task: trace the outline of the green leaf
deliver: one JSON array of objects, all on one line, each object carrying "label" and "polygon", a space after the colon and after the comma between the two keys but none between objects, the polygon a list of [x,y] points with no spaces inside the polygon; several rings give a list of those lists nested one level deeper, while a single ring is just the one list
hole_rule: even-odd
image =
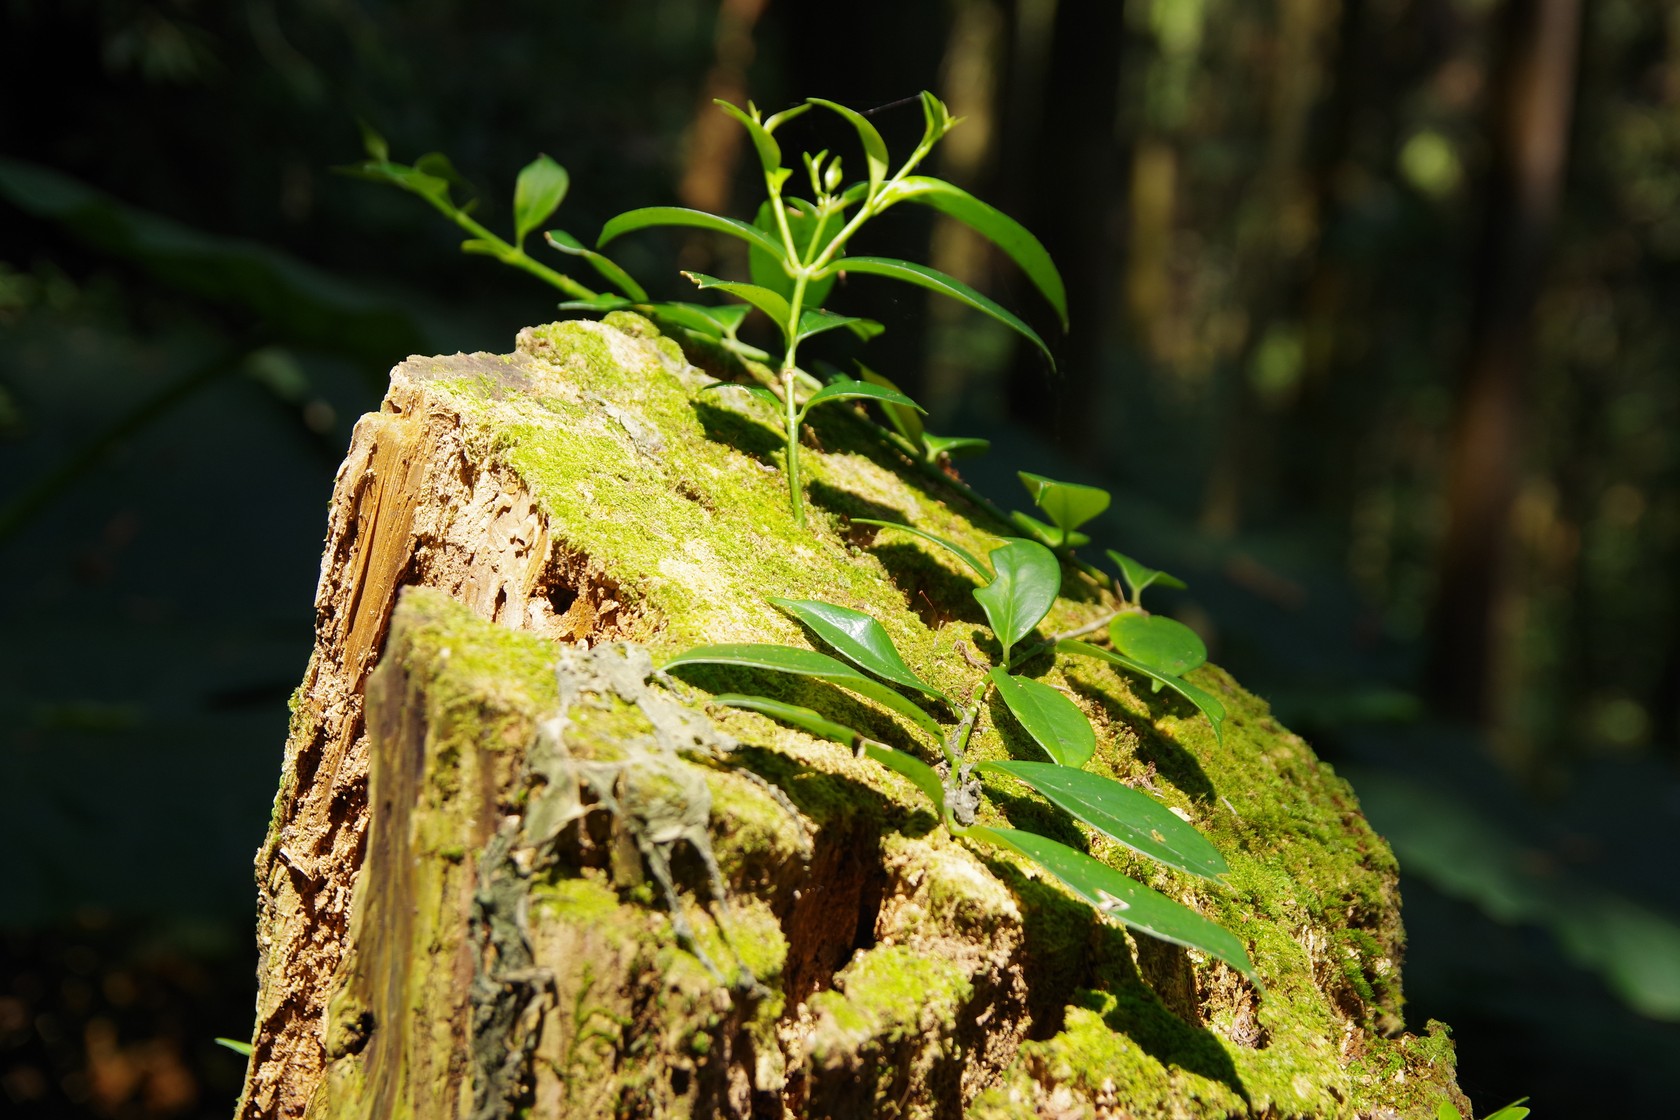
[{"label": "green leaf", "polygon": [[590,298],[563,301],[557,305],[560,310],[602,312],[624,309],[634,306],[629,299],[610,293],[602,293]]},{"label": "green leaf", "polygon": [[999,666],[988,674],[1001,699],[1024,728],[1059,766],[1081,768],[1095,753],[1095,734],[1088,719],[1073,701],[1054,688],[1035,680],[1013,676]]},{"label": "green leaf", "polygon": [[827,719],[811,709],[760,696],[727,693],[713,696],[711,702],[730,707],[756,711],[822,738],[853,748],[863,736],[855,730]]},{"label": "green leaf", "polygon": [[909,201],[929,206],[966,225],[994,244],[1015,262],[1056,311],[1063,331],[1070,327],[1064,283],[1049,254],[1040,241],[1017,221],[950,183],[929,176],[907,176],[889,189],[884,204],[889,205],[898,201]]},{"label": "green leaf", "polygon": [[897,523],[865,518],[851,518],[853,524],[864,524],[903,531],[937,544],[953,553],[970,566],[982,580],[990,581],[994,578],[992,570],[971,553],[956,544],[913,526]]},{"label": "green leaf", "polygon": [[935,771],[925,763],[909,754],[872,741],[865,740],[863,747],[864,754],[908,779],[920,789],[932,802],[935,814],[942,817],[944,809],[944,790],[942,782]]},{"label": "green leaf", "polygon": [[858,133],[867,160],[870,196],[874,195],[879,189],[888,171],[889,157],[885,142],[872,123],[856,111],[834,102],[819,98],[807,98],[808,102],[828,108],[845,118]]},{"label": "green leaf", "polygon": [[703,387],[702,392],[725,389],[738,389],[770,405],[780,415],[782,408],[782,401],[767,387],[760,385],[749,385],[731,382],[724,382],[720,381]]},{"label": "green leaf", "polygon": [[1163,940],[1193,948],[1231,964],[1258,986],[1260,979],[1241,942],[1232,933],[1184,906],[1118,872],[1085,853],[1036,834],[1011,829],[970,826],[963,834],[1019,853],[1050,871],[1078,896],[1105,916],[1126,926]]},{"label": "green leaf", "polygon": [[223,1037],[215,1037],[214,1042],[249,1059],[253,1052],[253,1047],[249,1042]]},{"label": "green leaf", "polygon": [[1117,616],[1109,624],[1109,634],[1116,650],[1165,674],[1180,677],[1205,663],[1207,659],[1207,648],[1195,631],[1171,618],[1134,612]]},{"label": "green leaf", "polygon": [[[771,134],[771,130],[755,119],[756,110],[751,114],[722,99],[714,99],[714,104],[747,128],[764,170],[768,175],[781,168],[781,152],[778,144]],[[777,125],[787,118],[787,114],[778,114],[771,120]]]},{"label": "green leaf", "polygon": [[681,302],[661,302],[649,306],[656,318],[665,320],[704,336],[721,339],[731,337],[751,310],[748,306],[733,304],[715,306]]},{"label": "green leaf", "polygon": [[800,340],[828,331],[841,328],[849,328],[866,339],[884,330],[881,324],[873,320],[836,314],[817,309],[803,311],[796,336]]},{"label": "green leaf", "polygon": [[625,270],[602,254],[588,248],[571,235],[563,231],[551,230],[544,234],[545,241],[559,252],[583,258],[604,278],[634,302],[645,304],[648,300],[648,294]]},{"label": "green leaf", "polygon": [[1171,867],[1211,880],[1230,871],[1225,859],[1205,836],[1154,798],[1116,781],[1078,769],[1046,763],[1006,761],[980,763],[978,771],[1003,773],[1026,783],[1058,807],[1122,844]]},{"label": "green leaf", "polygon": [[1041,350],[1054,369],[1054,357],[1040,336],[1018,317],[971,287],[954,278],[929,267],[896,259],[872,257],[846,257],[835,262],[824,270],[824,275],[839,271],[878,275],[920,286],[947,296],[978,310],[1027,338]]},{"label": "green leaf", "polygon": [[868,614],[821,601],[772,598],[771,602],[792,615],[848,660],[877,676],[943,700],[949,699],[942,691],[919,678],[903,660],[883,626]]},{"label": "green leaf", "polygon": [[1034,501],[1065,534],[1078,528],[1107,509],[1111,500],[1109,492],[1096,487],[1058,481],[1039,475],[1019,470],[1018,476],[1031,495]]},{"label": "green leaf", "polygon": [[1061,564],[1051,551],[1036,542],[1018,538],[1004,538],[1004,543],[991,551],[989,557],[995,576],[986,586],[973,590],[974,597],[980,603],[1003,650],[1003,663],[1008,665],[1010,649],[1045,617],[1057,597],[1061,580]]},{"label": "green leaf", "polygon": [[[909,408],[883,402],[883,410],[895,430],[916,447],[925,449],[923,424],[919,408]],[[862,380],[868,383],[900,391],[898,386],[888,378],[860,362],[856,364]]]},{"label": "green leaf", "polygon": [[1523,1120],[1530,1115],[1531,1110],[1525,1107],[1520,1107],[1530,1098],[1524,1097],[1504,1107],[1489,1115],[1485,1120]]},{"label": "green leaf", "polygon": [[1090,538],[1082,533],[1068,533],[1052,525],[1048,524],[1020,511],[1011,511],[1010,521],[1031,539],[1035,540],[1049,548],[1078,547],[1089,542]]},{"label": "green leaf", "polygon": [[929,715],[905,697],[848,665],[817,651],[770,644],[743,643],[703,646],[688,650],[669,661],[664,669],[700,664],[731,665],[809,677],[833,683],[875,701],[912,722],[936,740],[940,739],[940,728]]},{"label": "green leaf", "polygon": [[604,225],[596,245],[598,249],[619,236],[646,228],[669,226],[700,228],[734,236],[779,257],[783,254],[780,243],[768,237],[764,232],[745,222],[682,207],[659,206],[636,209],[615,216]]},{"label": "green leaf", "polygon": [[739,298],[764,312],[786,334],[791,313],[791,309],[787,301],[778,293],[754,284],[723,280],[696,272],[683,272],[686,276],[702,290],[717,289]]},{"label": "green leaf", "polygon": [[372,161],[379,163],[389,162],[389,148],[386,140],[366,119],[358,118],[358,123],[365,151]]},{"label": "green leaf", "polygon": [[569,188],[569,175],[561,165],[546,155],[541,155],[521,170],[517,178],[514,198],[515,244],[522,247],[527,236],[545,222],[558,209]]},{"label": "green leaf", "polygon": [[943,454],[953,459],[986,453],[990,447],[989,440],[973,437],[955,437],[937,436],[930,433],[924,435],[924,441],[930,458],[934,459]]},{"label": "green leaf", "polygon": [[801,416],[817,405],[846,399],[867,399],[920,410],[920,406],[903,394],[896,390],[843,377],[832,382],[816,392],[806,401],[801,411]]},{"label": "green leaf", "polygon": [[[749,273],[753,283],[777,292],[790,301],[796,283],[787,268],[787,255],[771,202],[767,200],[760,205],[754,224],[776,247],[773,253],[755,243],[749,249]],[[784,211],[797,253],[802,253],[817,231],[820,219],[811,208],[798,206],[804,200],[794,199],[789,210]],[[820,308],[835,284],[835,276],[827,277],[807,282],[804,306]]]},{"label": "green leaf", "polygon": [[1096,658],[1119,666],[1158,682],[1174,690],[1191,702],[1209,719],[1217,739],[1222,743],[1222,723],[1227,714],[1223,704],[1218,698],[1183,679],[1160,671],[1135,659],[1077,640],[1065,639],[1057,643],[1058,650]]},{"label": "green leaf", "polygon": [[765,120],[763,125],[765,130],[772,133],[784,123],[807,112],[812,107],[808,104],[802,103],[776,113]]},{"label": "green leaf", "polygon": [[1187,586],[1183,581],[1162,571],[1144,565],[1132,558],[1113,550],[1107,550],[1106,554],[1119,569],[1130,591],[1131,602],[1138,606],[1143,589],[1156,583],[1169,588],[1183,589]]},{"label": "green leaf", "polygon": [[960,118],[952,118],[947,107],[939,98],[925,90],[919,93],[925,120],[924,144],[930,145],[936,142],[960,122]]}]

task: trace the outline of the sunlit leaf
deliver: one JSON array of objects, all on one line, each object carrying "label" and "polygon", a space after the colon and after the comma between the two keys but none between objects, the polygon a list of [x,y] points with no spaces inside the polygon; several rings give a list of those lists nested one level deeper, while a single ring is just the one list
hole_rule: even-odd
[{"label": "sunlit leaf", "polygon": [[778,112],[765,119],[763,125],[766,131],[773,133],[784,123],[809,111],[811,107],[808,103],[800,103]]},{"label": "sunlit leaf", "polygon": [[817,309],[802,312],[796,338],[801,340],[827,331],[848,327],[865,339],[879,333],[884,328],[876,321],[863,318],[840,315]]},{"label": "sunlit leaf", "polygon": [[1054,367],[1054,358],[1043,339],[1017,316],[963,282],[929,267],[896,259],[873,257],[845,257],[825,270],[824,275],[837,271],[877,275],[917,285],[947,296],[979,311],[1014,330],[1037,346]]},{"label": "sunlit leaf", "polygon": [[924,114],[925,123],[924,142],[930,144],[937,141],[960,122],[960,118],[953,118],[950,114],[948,107],[938,98],[930,92],[924,90],[919,94]]},{"label": "sunlit leaf", "polygon": [[1181,677],[1207,661],[1207,648],[1196,632],[1178,621],[1162,616],[1131,612],[1114,617],[1109,626],[1111,641],[1118,652],[1169,675]]},{"label": "sunlit leaf", "polygon": [[1050,256],[1040,241],[1017,221],[952,184],[936,178],[925,176],[907,176],[892,187],[886,195],[888,202],[909,201],[929,206],[966,225],[993,243],[1018,265],[1056,311],[1063,331],[1069,327],[1067,303],[1064,283]]},{"label": "sunlit leaf", "polygon": [[253,1052],[253,1047],[249,1042],[223,1037],[215,1037],[213,1042],[243,1056],[249,1058]]},{"label": "sunlit leaf", "polygon": [[1048,524],[1019,511],[1012,511],[1010,515],[1011,522],[1030,538],[1052,548],[1077,548],[1089,543],[1091,537],[1079,531],[1067,532],[1055,526]]},{"label": "sunlit leaf", "polygon": [[910,525],[865,518],[852,518],[853,524],[864,524],[906,532],[934,543],[950,551],[970,566],[982,580],[989,581],[993,580],[993,572],[973,554],[952,542]]},{"label": "sunlit leaf", "polygon": [[1187,586],[1183,581],[1162,571],[1144,565],[1132,558],[1113,550],[1107,550],[1106,554],[1119,569],[1129,590],[1131,602],[1135,605],[1139,603],[1142,591],[1146,588],[1157,583],[1164,587],[1183,589]]},{"label": "sunlit leaf", "polygon": [[989,557],[995,575],[991,582],[973,592],[975,599],[980,603],[1003,650],[1003,663],[1008,664],[1010,650],[1042,620],[1056,600],[1061,581],[1061,564],[1051,551],[1036,542],[1020,538],[1004,538],[1004,543],[990,552]]},{"label": "sunlit leaf", "polygon": [[791,309],[787,301],[778,293],[754,284],[723,280],[696,272],[682,273],[703,290],[717,289],[739,298],[764,312],[785,334],[791,314]]},{"label": "sunlit leaf", "polygon": [[908,779],[920,789],[931,801],[936,815],[943,815],[944,805],[944,792],[943,785],[935,771],[925,763],[909,754],[866,739],[863,746],[864,754]]},{"label": "sunlit leaf", "polygon": [[1064,639],[1056,647],[1062,651],[1096,658],[1116,665],[1160,683],[1174,690],[1191,702],[1209,719],[1217,739],[1222,742],[1222,723],[1226,716],[1224,705],[1217,697],[1181,678],[1167,674],[1132,658],[1078,640]]},{"label": "sunlit leaf", "polygon": [[1130,928],[1173,943],[1196,949],[1226,962],[1258,985],[1259,977],[1242,943],[1231,933],[1183,905],[1131,879],[1086,854],[1042,836],[1018,830],[972,826],[963,834],[1017,852],[1050,871],[1080,898],[1106,916]]},{"label": "sunlit leaf", "polygon": [[552,229],[544,234],[545,241],[558,251],[585,259],[600,275],[634,302],[646,303],[649,295],[625,270],[604,255],[585,246],[569,233]]},{"label": "sunlit leaf", "polygon": [[881,386],[844,378],[830,383],[809,398],[802,409],[803,413],[820,404],[849,399],[866,399],[920,410],[920,406],[899,391]]},{"label": "sunlit leaf", "polygon": [[1058,807],[1120,843],[1169,866],[1209,879],[1228,873],[1229,864],[1206,837],[1154,798],[1116,781],[1086,771],[1045,763],[1003,761],[981,763],[978,771],[1002,773],[1025,782]]},{"label": "sunlit leaf", "polygon": [[837,652],[860,667],[880,677],[941,699],[947,699],[942,691],[919,678],[903,660],[883,626],[874,618],[865,613],[822,601],[772,598],[771,602],[791,614],[811,629]]},{"label": "sunlit leaf", "polygon": [[1093,755],[1095,748],[1095,734],[1087,717],[1073,701],[1054,688],[1035,680],[1013,676],[999,666],[991,671],[990,678],[1000,698],[1024,728],[1059,766],[1081,768]]},{"label": "sunlit leaf", "polygon": [[911,721],[936,740],[940,738],[940,728],[930,716],[907,698],[849,665],[816,651],[778,645],[745,643],[704,646],[685,651],[666,664],[666,669],[699,664],[731,665],[809,677],[835,684],[873,700]]},{"label": "sunlit leaf", "polygon": [[[919,408],[909,408],[899,405],[883,404],[883,411],[894,428],[907,440],[919,448],[924,446],[924,429]],[[891,380],[860,362],[856,364],[862,380],[868,383],[878,385],[898,391],[903,391]]]},{"label": "sunlit leaf", "polygon": [[752,308],[740,304],[704,305],[681,302],[662,302],[650,305],[650,309],[656,317],[708,337],[721,338],[731,337]]},{"label": "sunlit leaf", "polygon": [[1038,506],[1050,518],[1051,522],[1065,533],[1071,532],[1106,510],[1112,500],[1109,492],[1096,487],[1058,481],[1020,470],[1018,476]]},{"label": "sunlit leaf", "polygon": [[515,244],[522,247],[527,236],[551,217],[563,200],[569,188],[569,175],[561,165],[546,155],[541,155],[521,170],[516,181],[514,200]]},{"label": "sunlit leaf", "polygon": [[836,742],[852,749],[863,736],[855,730],[827,719],[820,714],[807,708],[766,697],[731,693],[713,695],[711,702],[730,707],[756,711],[821,738]]},{"label": "sunlit leaf", "polygon": [[[765,173],[771,173],[781,168],[781,154],[780,147],[771,134],[771,129],[767,128],[753,117],[733,104],[721,99],[714,99],[714,104],[741,123],[748,131]],[[772,120],[778,124],[788,116],[778,113]]]},{"label": "sunlit leaf", "polygon": [[613,293],[602,293],[590,298],[563,301],[557,305],[560,310],[602,312],[625,309],[634,306],[632,301]]},{"label": "sunlit leaf", "polygon": [[597,249],[624,234],[648,228],[670,226],[699,228],[724,233],[742,240],[778,257],[783,253],[780,243],[768,237],[764,232],[745,222],[682,207],[659,206],[636,209],[617,215],[605,224],[597,241]]},{"label": "sunlit leaf", "polygon": [[991,449],[989,440],[973,437],[955,437],[939,436],[929,433],[924,435],[924,442],[931,458],[936,458],[942,454],[954,459],[982,454]]},{"label": "sunlit leaf", "polygon": [[878,191],[888,171],[889,157],[885,142],[872,123],[856,111],[834,102],[819,98],[809,98],[808,102],[826,107],[839,114],[852,124],[858,135],[866,157],[871,195]]}]

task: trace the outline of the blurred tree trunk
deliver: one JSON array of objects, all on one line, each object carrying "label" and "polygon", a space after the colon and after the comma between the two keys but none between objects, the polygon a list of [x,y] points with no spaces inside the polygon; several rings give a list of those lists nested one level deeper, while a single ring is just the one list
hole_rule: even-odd
[{"label": "blurred tree trunk", "polygon": [[1466,358],[1461,373],[1448,473],[1448,524],[1437,567],[1437,590],[1430,621],[1424,685],[1434,701],[1452,716],[1483,722],[1494,719],[1503,654],[1499,620],[1508,595],[1509,522],[1517,483],[1531,348],[1531,320],[1560,195],[1572,112],[1581,0],[1509,0],[1503,15],[1502,52],[1490,88],[1490,165],[1485,200],[1485,221],[1474,269],[1474,300]]}]

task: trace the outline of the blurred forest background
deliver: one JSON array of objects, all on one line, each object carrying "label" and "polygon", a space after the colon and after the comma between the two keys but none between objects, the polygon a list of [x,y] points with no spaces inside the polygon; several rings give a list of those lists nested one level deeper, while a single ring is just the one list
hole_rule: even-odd
[{"label": "blurred forest background", "polygon": [[[856,0],[835,6],[788,0],[409,0],[0,0],[0,970],[0,1110],[11,1116],[216,1117],[231,1109],[243,1061],[211,1040],[247,1035],[254,995],[252,859],[275,791],[289,695],[308,657],[325,501],[353,419],[377,405],[389,367],[411,352],[507,351],[519,326],[555,318],[555,293],[480,257],[418,199],[331,173],[361,158],[358,117],[385,133],[398,160],[445,151],[484,197],[481,219],[505,232],[514,173],[541,150],[571,169],[573,192],[553,223],[589,241],[607,216],[640,205],[683,203],[751,217],[755,166],[714,96],[778,109],[811,94],[867,109],[900,153],[921,129],[913,94],[931,88],[965,118],[933,168],[1024,221],[1051,249],[1070,285],[1074,331],[1058,344],[1060,374],[966,311],[881,285],[834,304],[889,324],[871,359],[932,409],[934,431],[992,437],[997,447],[964,472],[997,499],[1022,506],[1015,466],[1116,490],[1096,538],[1187,577],[1190,591],[1162,601],[1353,782],[1405,867],[1408,1025],[1439,1016],[1455,1027],[1462,1083],[1484,1111],[1529,1093],[1540,1117],[1671,1113],[1680,1030],[1680,375],[1680,4],[1650,0]],[[1020,277],[960,230],[896,209],[872,249],[927,261],[1003,299],[1051,336],[1052,317]],[[672,267],[740,268],[716,241],[644,235],[614,251],[658,296],[689,298]],[[843,124],[807,115],[785,134],[862,167]]]}]

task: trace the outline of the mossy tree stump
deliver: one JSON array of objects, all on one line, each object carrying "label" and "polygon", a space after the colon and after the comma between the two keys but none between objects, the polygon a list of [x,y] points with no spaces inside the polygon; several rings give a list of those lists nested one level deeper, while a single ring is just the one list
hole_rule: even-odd
[{"label": "mossy tree stump", "polygon": [[[1093,768],[1152,791],[1203,829],[1233,867],[1223,890],[1098,843],[1092,853],[1219,921],[1247,943],[1265,993],[1216,960],[1108,925],[1026,866],[948,836],[910,785],[870,760],[741,710],[701,715],[678,744],[652,708],[594,679],[578,651],[621,641],[661,659],[703,641],[807,642],[768,597],[820,598],[874,613],[917,673],[945,689],[966,688],[977,674],[961,647],[986,642],[970,579],[938,548],[849,526],[849,515],[902,519],[981,552],[1002,531],[937,483],[902,470],[851,415],[818,417],[809,458],[810,529],[791,524],[773,421],[747,393],[698,391],[712,381],[640,318],[618,315],[524,331],[515,354],[410,359],[395,370],[383,410],[360,420],[336,486],[318,596],[316,646],[298,694],[269,836],[258,857],[261,995],[241,1117],[750,1116],[1431,1117],[1442,1098],[1464,1107],[1444,1029],[1401,1034],[1401,930],[1394,858],[1363,818],[1350,788],[1217,667],[1196,674],[1230,709],[1222,743],[1192,707],[1091,662],[1058,661],[1042,678],[1074,696],[1100,732]],[[707,877],[679,845],[676,868],[695,945],[715,962],[750,966],[761,988],[730,988],[678,943],[670,914],[607,813],[556,814],[554,798],[591,799],[578,774],[706,744],[671,762],[670,781],[710,793],[709,837],[727,885],[728,917],[708,902]],[[842,715],[890,743],[911,745],[886,712],[807,683],[763,679],[753,686]],[[1072,629],[1114,608],[1108,592],[1071,569],[1043,633]],[[1022,790],[996,789],[991,801],[1008,820],[1086,846],[1077,827]],[[985,717],[973,749],[986,757],[1032,757],[1033,748]],[[536,818],[549,820],[548,856],[529,859]]]}]

